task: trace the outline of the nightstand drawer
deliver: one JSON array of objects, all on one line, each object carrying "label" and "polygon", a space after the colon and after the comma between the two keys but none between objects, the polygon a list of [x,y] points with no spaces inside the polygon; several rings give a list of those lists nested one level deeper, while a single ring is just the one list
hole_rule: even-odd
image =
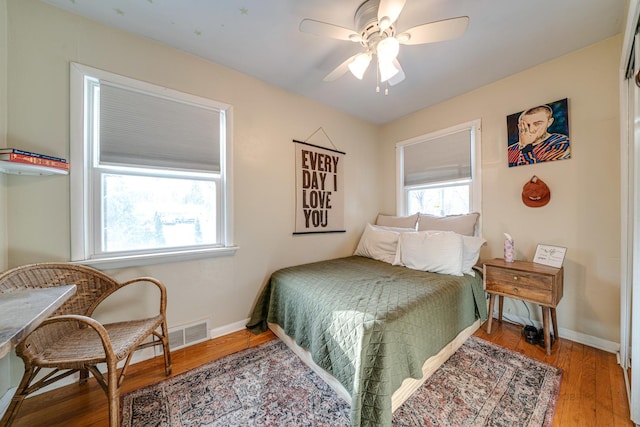
[{"label": "nightstand drawer", "polygon": [[521,284],[512,282],[511,283],[495,282],[491,282],[487,279],[486,291],[490,293],[494,293],[517,298],[540,304],[548,305],[552,303],[552,293],[548,290],[538,287],[534,287],[522,286]]},{"label": "nightstand drawer", "polygon": [[537,289],[548,293],[553,288],[553,277],[548,275],[534,273],[493,267],[487,267],[486,272],[486,282],[488,288],[491,284],[515,286],[522,288],[526,287],[533,290]]}]

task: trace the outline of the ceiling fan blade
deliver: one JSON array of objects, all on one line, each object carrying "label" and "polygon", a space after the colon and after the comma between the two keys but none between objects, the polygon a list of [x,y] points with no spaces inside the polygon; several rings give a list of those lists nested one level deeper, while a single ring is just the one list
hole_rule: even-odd
[{"label": "ceiling fan blade", "polygon": [[397,20],[407,0],[381,0],[379,5],[378,12],[378,19],[380,30],[381,32],[385,30]]},{"label": "ceiling fan blade", "polygon": [[361,36],[352,30],[339,26],[323,22],[310,19],[305,19],[300,22],[299,29],[302,32],[308,33],[340,40],[353,41],[357,42],[361,40]]},{"label": "ceiling fan blade", "polygon": [[469,20],[468,16],[463,16],[424,24],[411,28],[400,34],[396,37],[401,44],[408,45],[412,45],[450,40],[460,37],[466,31]]},{"label": "ceiling fan blade", "polygon": [[393,62],[394,66],[399,70],[395,75],[388,80],[389,85],[393,86],[401,82],[405,79],[405,74],[400,64],[396,58]]},{"label": "ceiling fan blade", "polygon": [[348,64],[353,61],[358,54],[357,54],[350,57],[339,65],[324,78],[323,81],[328,82],[334,81],[343,75],[348,71],[349,71]]}]

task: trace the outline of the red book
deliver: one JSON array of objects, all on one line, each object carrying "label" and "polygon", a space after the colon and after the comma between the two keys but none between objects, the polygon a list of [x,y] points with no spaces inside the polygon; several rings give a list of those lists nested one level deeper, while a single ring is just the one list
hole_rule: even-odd
[{"label": "red book", "polygon": [[8,161],[12,162],[30,164],[64,170],[69,170],[69,163],[60,161],[26,155],[22,154],[12,153],[8,153],[6,154],[0,154],[0,160]]}]

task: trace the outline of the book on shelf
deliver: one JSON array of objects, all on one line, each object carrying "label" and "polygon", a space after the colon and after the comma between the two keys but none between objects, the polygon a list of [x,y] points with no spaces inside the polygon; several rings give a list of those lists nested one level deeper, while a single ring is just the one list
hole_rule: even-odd
[{"label": "book on shelf", "polygon": [[38,157],[31,156],[17,153],[0,153],[0,160],[17,163],[29,164],[47,167],[64,170],[69,170],[69,163],[65,161],[52,160],[48,158]]},{"label": "book on shelf", "polygon": [[13,148],[0,148],[0,154],[18,154],[33,157],[51,160],[64,163],[68,163],[67,159],[47,155]]}]

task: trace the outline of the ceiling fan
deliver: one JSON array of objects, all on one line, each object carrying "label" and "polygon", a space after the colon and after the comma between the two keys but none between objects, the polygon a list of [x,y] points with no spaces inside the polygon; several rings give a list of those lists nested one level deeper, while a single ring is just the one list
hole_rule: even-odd
[{"label": "ceiling fan", "polygon": [[[339,65],[325,77],[324,81],[334,81],[350,70],[357,79],[362,79],[373,57],[377,56],[378,83],[385,82],[392,86],[399,83],[405,79],[405,74],[397,59],[400,44],[407,45],[413,45],[450,40],[460,37],[465,32],[468,25],[469,18],[464,16],[427,23],[413,27],[402,32],[396,32],[395,23],[404,7],[406,0],[367,0],[356,9],[354,18],[355,30],[311,19],[302,20],[299,27],[299,31],[320,36],[360,43],[364,47],[364,51],[352,56]],[[379,83],[375,90],[379,92]],[[389,93],[387,88],[384,93]]]}]

